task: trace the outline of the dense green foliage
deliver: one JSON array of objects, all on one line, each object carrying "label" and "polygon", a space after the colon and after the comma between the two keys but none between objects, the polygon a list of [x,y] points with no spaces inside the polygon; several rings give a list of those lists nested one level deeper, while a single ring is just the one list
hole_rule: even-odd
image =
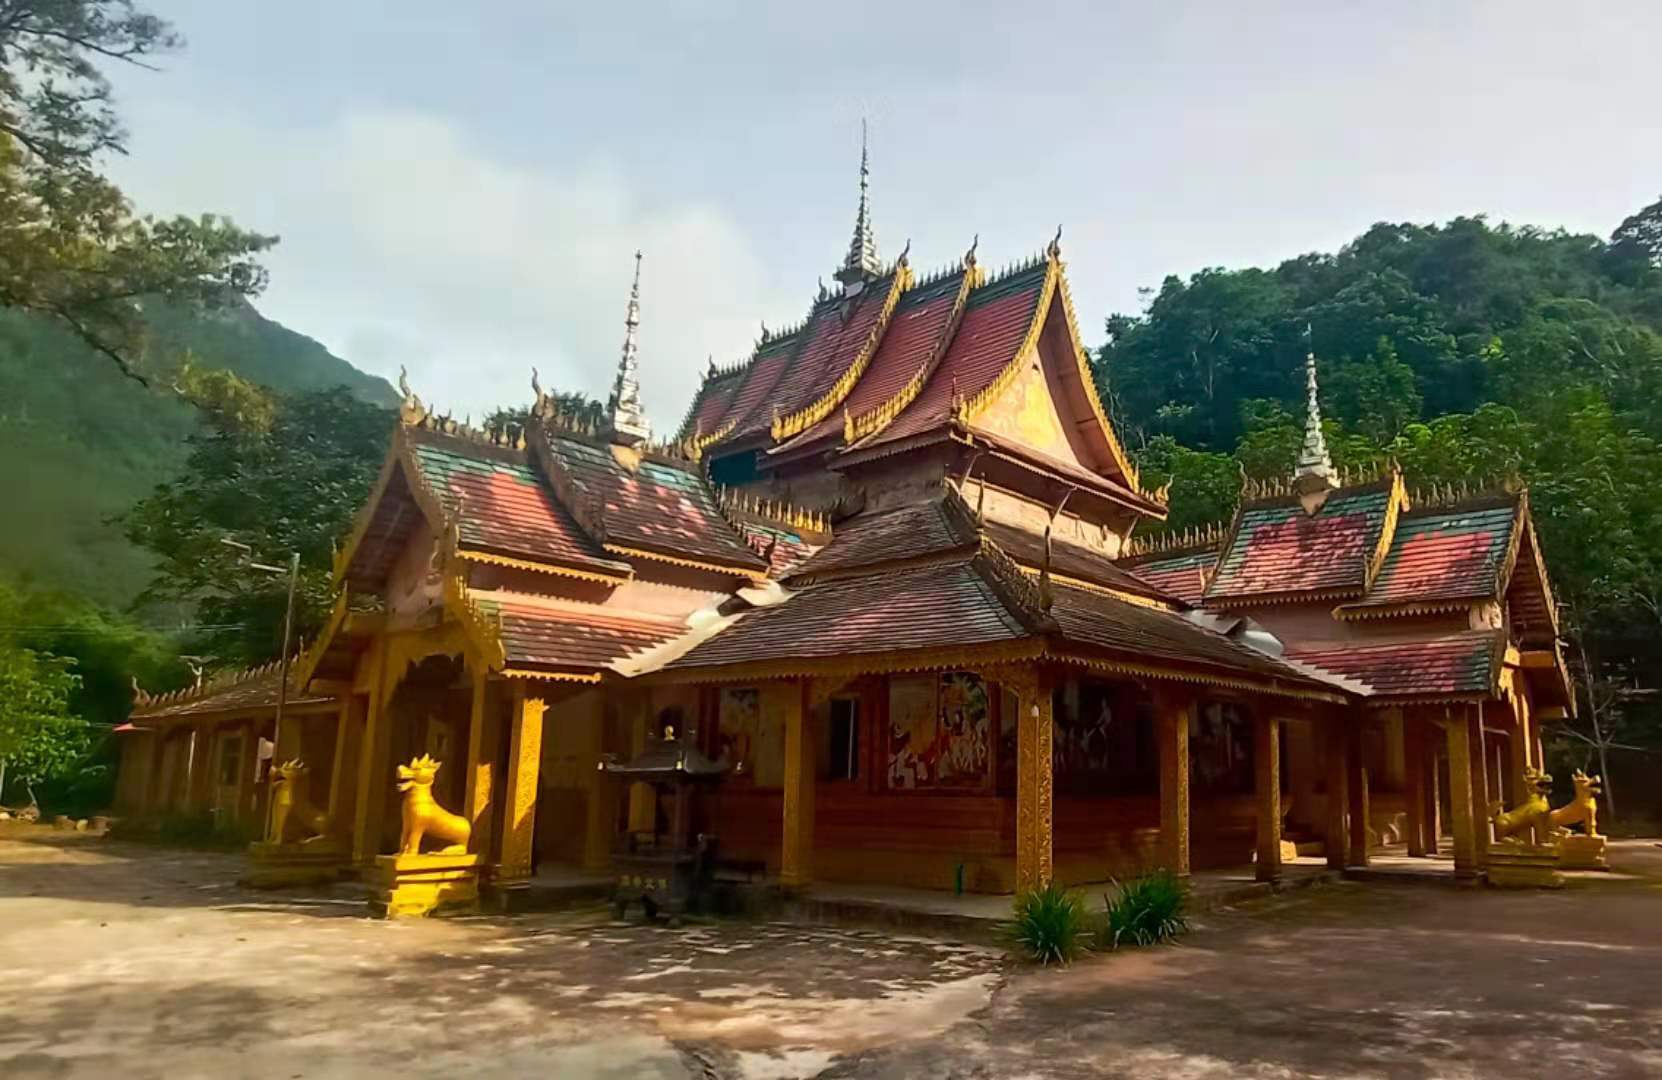
[{"label": "dense green foliage", "polygon": [[242,383],[235,413],[209,408],[211,430],[191,437],[190,454],[179,475],[136,504],[125,519],[128,538],[157,557],[157,570],[146,597],[190,604],[200,625],[219,628],[192,641],[195,648],[232,667],[262,662],[280,653],[287,581],[248,567],[245,555],[222,542],[227,538],[249,546],[256,562],[286,567],[289,553],[299,552],[302,568],[297,603],[296,637],[312,636],[327,613],[334,546],[367,498],[384,457],[394,419],[393,411],[355,399],[342,388],[273,397],[258,405],[259,391]]},{"label": "dense green foliage", "polygon": [[1101,946],[1108,949],[1116,949],[1126,945],[1147,946],[1169,942],[1188,930],[1185,912],[1189,892],[1184,881],[1168,870],[1159,870],[1125,883],[1116,883],[1114,891],[1105,897],[1106,917],[1101,930]]},{"label": "dense green foliage", "polygon": [[1255,477],[1288,476],[1302,438],[1304,355],[1312,347],[1319,360],[1326,435],[1337,465],[1401,464],[1411,483],[1485,481],[1515,472],[1527,481],[1545,555],[1586,672],[1619,685],[1643,679],[1662,654],[1662,304],[1662,201],[1628,218],[1610,243],[1595,237],[1460,218],[1443,225],[1378,224],[1334,255],[1304,255],[1272,269],[1205,270],[1186,280],[1168,277],[1140,316],[1111,316],[1096,373],[1149,484],[1173,480],[1170,528],[1226,519],[1235,505],[1242,472]]},{"label": "dense green foliage", "polygon": [[125,152],[126,135],[114,111],[111,86],[100,64],[146,65],[147,59],[179,47],[180,38],[165,21],[134,8],[131,0],[0,0],[0,308],[37,313],[66,329],[126,375],[142,383],[172,370],[172,357],[156,347],[144,309],[154,299],[211,306],[260,292],[267,277],[255,257],[276,242],[211,215],[160,220],[137,215],[121,192],[99,173],[105,155]]},{"label": "dense green foliage", "polygon": [[1015,897],[1013,915],[1008,931],[1017,951],[1023,958],[1043,964],[1070,962],[1087,950],[1089,918],[1078,895],[1052,882],[1042,888],[1021,893]]}]

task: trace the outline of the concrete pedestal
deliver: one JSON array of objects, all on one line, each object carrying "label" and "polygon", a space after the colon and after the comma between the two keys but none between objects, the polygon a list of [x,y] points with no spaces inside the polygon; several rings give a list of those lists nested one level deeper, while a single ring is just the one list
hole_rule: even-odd
[{"label": "concrete pedestal", "polygon": [[371,882],[373,889],[368,903],[373,914],[385,918],[410,917],[477,911],[479,904],[479,872],[482,859],[478,853],[383,855],[376,857]]},{"label": "concrete pedestal", "polygon": [[249,865],[239,884],[251,888],[272,888],[329,883],[339,878],[349,858],[345,843],[329,838],[319,838],[308,842],[290,843],[255,842],[249,845],[248,853]]},{"label": "concrete pedestal", "polygon": [[1589,836],[1578,834],[1564,836],[1559,843],[1560,868],[1568,870],[1608,870],[1607,838],[1603,836]]},{"label": "concrete pedestal", "polygon": [[1489,848],[1488,880],[1491,885],[1503,888],[1561,888],[1565,882],[1559,872],[1559,858],[1556,846],[1528,844],[1497,843]]}]

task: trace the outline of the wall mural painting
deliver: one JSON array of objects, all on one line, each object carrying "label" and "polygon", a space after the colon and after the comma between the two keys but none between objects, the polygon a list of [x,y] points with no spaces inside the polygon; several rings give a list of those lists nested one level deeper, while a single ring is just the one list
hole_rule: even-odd
[{"label": "wall mural painting", "polygon": [[894,790],[982,789],[990,780],[991,745],[990,714],[984,682],[976,675],[952,671],[938,676],[896,677],[889,682],[888,784]]},{"label": "wall mural painting", "polygon": [[717,749],[719,757],[724,757],[735,766],[735,779],[747,777],[759,787],[779,787],[783,780],[783,742],[782,717],[764,715],[762,696],[757,688],[725,688],[721,691]]},{"label": "wall mural painting", "polygon": [[1249,718],[1234,705],[1209,703],[1196,710],[1191,727],[1191,769],[1196,792],[1208,794],[1247,794],[1253,790],[1253,729]]},{"label": "wall mural painting", "polygon": [[1057,692],[1062,699],[1054,710],[1053,765],[1056,776],[1082,780],[1093,776],[1105,778],[1114,770],[1116,732],[1114,728],[1113,688],[1106,684],[1087,681],[1071,681]]}]

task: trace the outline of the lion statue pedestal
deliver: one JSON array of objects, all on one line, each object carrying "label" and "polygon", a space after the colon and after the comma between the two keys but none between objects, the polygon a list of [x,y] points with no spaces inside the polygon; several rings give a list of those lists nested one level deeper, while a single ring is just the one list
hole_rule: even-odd
[{"label": "lion statue pedestal", "polygon": [[[478,910],[480,854],[467,852],[472,827],[467,819],[443,809],[432,796],[432,783],[442,763],[426,755],[398,768],[398,790],[404,794],[399,853],[376,857],[369,904],[372,912],[381,917],[407,917]],[[436,852],[422,853],[421,844],[428,839],[446,843]]]},{"label": "lion statue pedestal", "polygon": [[1578,824],[1584,830],[1580,833],[1565,833],[1559,843],[1561,864],[1564,869],[1585,870],[1609,870],[1607,838],[1597,832],[1597,797],[1601,792],[1601,777],[1590,776],[1578,769],[1572,776],[1575,794],[1571,803],[1550,813],[1549,820],[1552,826],[1559,829]]},{"label": "lion statue pedestal", "polygon": [[273,768],[270,823],[267,837],[248,846],[249,869],[238,883],[251,888],[271,888],[328,883],[338,879],[349,860],[346,845],[330,835],[330,820],[310,803],[308,768],[297,758]]},{"label": "lion statue pedestal", "polygon": [[1504,888],[1559,888],[1565,883],[1559,872],[1559,852],[1550,823],[1550,808],[1547,797],[1551,789],[1551,776],[1538,769],[1528,767],[1524,772],[1525,801],[1508,812],[1500,802],[1492,803],[1490,824],[1493,830],[1494,841],[1488,849],[1488,880],[1491,885]]}]

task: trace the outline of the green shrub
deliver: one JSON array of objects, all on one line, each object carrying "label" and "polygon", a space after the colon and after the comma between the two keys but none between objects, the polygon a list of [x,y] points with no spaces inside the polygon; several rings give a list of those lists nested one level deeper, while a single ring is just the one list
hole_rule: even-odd
[{"label": "green shrub", "polygon": [[1152,945],[1170,941],[1188,929],[1184,911],[1187,900],[1187,887],[1184,881],[1168,870],[1159,870],[1123,884],[1115,882],[1115,891],[1105,896],[1107,913],[1102,929],[1102,947],[1116,949],[1122,945]]},{"label": "green shrub", "polygon": [[1053,962],[1065,965],[1087,949],[1087,914],[1078,896],[1052,883],[1042,888],[1017,895],[1014,905],[1014,916],[1010,929],[1017,950],[1027,959],[1046,964]]}]

